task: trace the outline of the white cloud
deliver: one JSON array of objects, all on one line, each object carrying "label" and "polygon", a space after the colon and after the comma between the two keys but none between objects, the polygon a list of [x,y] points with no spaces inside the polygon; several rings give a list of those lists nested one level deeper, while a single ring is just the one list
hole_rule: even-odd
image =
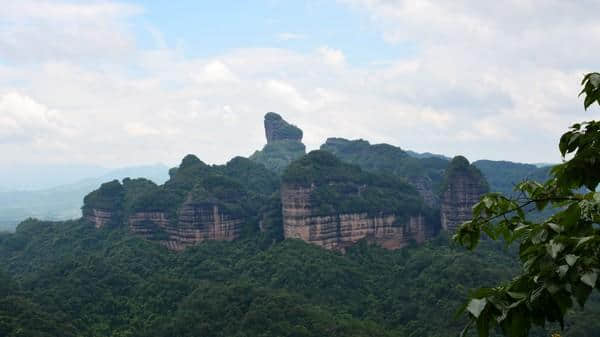
[{"label": "white cloud", "polygon": [[0,143],[29,143],[47,139],[54,136],[69,137],[73,132],[68,126],[62,115],[56,110],[52,110],[29,97],[18,92],[11,91],[4,94],[0,95]]},{"label": "white cloud", "polygon": [[343,66],[345,63],[345,55],[341,50],[328,47],[322,47],[318,49],[318,52],[321,56],[326,64],[337,67]]},{"label": "white cloud", "polygon": [[279,101],[282,106],[288,106],[301,111],[305,110],[309,107],[310,103],[306,99],[302,97],[298,90],[288,83],[278,80],[268,80],[265,85],[265,88],[269,94],[275,97]]},{"label": "white cloud", "polygon": [[128,56],[133,50],[135,46],[133,34],[128,32],[127,26],[123,20],[132,15],[139,14],[142,10],[137,6],[107,1],[103,1],[88,3],[76,3],[59,1],[29,0],[4,0],[0,13],[0,57],[15,63],[30,62],[37,62],[43,60],[76,60],[80,62],[87,61],[92,58],[106,62],[114,62]]},{"label": "white cloud", "polygon": [[552,1],[471,2],[355,0],[342,1],[369,15],[382,36],[393,44],[414,43],[415,54],[359,66],[352,63],[352,57],[333,44],[302,53],[280,48],[248,48],[231,50],[209,57],[188,57],[180,48],[169,48],[159,30],[152,31],[158,49],[142,50],[136,43],[127,19],[142,12],[140,8],[115,2],[10,1],[0,14],[0,58],[11,61],[0,68],[0,164],[8,160],[84,162],[113,166],[160,161],[175,165],[186,153],[195,153],[206,162],[221,163],[236,155],[248,155],[265,144],[262,117],[266,111],[276,111],[304,130],[307,146],[314,150],[329,137],[364,138],[374,142],[386,142],[414,150],[467,155],[470,159],[485,158],[536,162],[557,160],[556,139],[571,122],[592,117],[584,112],[576,95],[581,73],[593,69],[600,40],[588,38],[600,31],[593,14],[600,5],[582,9],[570,2]]},{"label": "white cloud", "polygon": [[200,83],[207,82],[237,82],[238,80],[237,76],[233,73],[227,65],[222,62],[218,60],[214,60],[209,62],[203,66],[200,72],[194,75],[194,79]]},{"label": "white cloud", "polygon": [[140,123],[127,123],[124,128],[127,133],[132,136],[159,136],[161,133],[161,131],[157,129],[147,125]]}]

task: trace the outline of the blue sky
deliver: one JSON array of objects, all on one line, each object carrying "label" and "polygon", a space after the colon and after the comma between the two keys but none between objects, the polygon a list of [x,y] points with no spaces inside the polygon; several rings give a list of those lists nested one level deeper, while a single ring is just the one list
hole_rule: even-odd
[{"label": "blue sky", "polygon": [[132,21],[141,44],[147,48],[156,48],[160,43],[152,32],[159,31],[168,46],[181,48],[186,57],[212,57],[234,49],[264,47],[284,48],[300,52],[307,52],[325,45],[343,50],[349,63],[360,64],[379,62],[411,55],[415,48],[414,44],[407,41],[403,43],[386,43],[378,30],[370,21],[366,13],[333,1],[302,1],[296,0],[278,1],[274,0],[206,1],[183,0],[175,2],[157,1],[138,1],[132,2],[144,8],[143,14]]},{"label": "blue sky", "polygon": [[561,160],[555,143],[571,123],[593,118],[593,111],[585,112],[577,95],[582,74],[597,70],[600,24],[594,14],[600,11],[600,2],[570,2],[558,0],[524,0],[508,2],[419,0],[155,1],[127,0],[4,0],[0,18],[0,153],[0,165],[28,165],[32,163],[89,164],[110,167],[158,163],[175,165],[189,152],[209,163],[223,163],[237,155],[248,156],[265,144],[262,116],[272,110],[303,129],[307,149],[317,149],[328,137],[361,138],[417,151],[466,156],[469,160],[488,159],[527,162],[556,162]]}]

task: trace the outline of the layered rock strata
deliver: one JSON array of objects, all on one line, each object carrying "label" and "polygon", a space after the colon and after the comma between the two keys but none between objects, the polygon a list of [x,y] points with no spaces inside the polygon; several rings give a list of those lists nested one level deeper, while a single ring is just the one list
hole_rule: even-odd
[{"label": "layered rock strata", "polygon": [[408,183],[412,185],[422,197],[426,205],[431,208],[439,208],[439,198],[434,192],[432,184],[432,180],[426,176],[419,176],[408,179]]},{"label": "layered rock strata", "polygon": [[488,185],[480,171],[474,166],[469,164],[468,160],[461,156],[457,156],[452,161],[446,173],[446,180],[441,205],[441,222],[442,228],[448,231],[453,232],[464,222],[472,219],[472,208],[489,189]]},{"label": "layered rock strata", "polygon": [[92,208],[83,208],[83,218],[88,221],[92,223],[97,228],[102,228],[113,223],[114,221],[114,214],[111,210],[107,210]]},{"label": "layered rock strata", "polygon": [[164,212],[138,212],[129,217],[128,222],[130,231],[151,240],[155,240],[170,249],[179,251],[197,243],[208,240],[216,240],[229,241],[237,239],[239,237],[241,230],[242,219],[236,218],[226,214],[216,205],[207,203],[203,204],[185,203],[179,211],[177,221],[170,221]]},{"label": "layered rock strata", "polygon": [[301,186],[288,184],[281,187],[284,234],[284,238],[294,238],[318,245],[328,249],[342,250],[362,239],[377,243],[388,249],[395,249],[400,248],[412,241],[420,243],[426,240],[431,234],[422,215],[412,216],[407,219],[395,214],[346,213],[325,215],[317,215],[316,209],[317,205],[311,205],[311,193],[315,186]]}]

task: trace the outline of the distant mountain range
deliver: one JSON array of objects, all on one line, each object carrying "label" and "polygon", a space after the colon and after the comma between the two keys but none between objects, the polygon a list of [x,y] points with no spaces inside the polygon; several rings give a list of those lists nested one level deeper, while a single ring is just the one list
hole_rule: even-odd
[{"label": "distant mountain range", "polygon": [[[6,187],[0,194],[0,230],[13,230],[20,221],[30,217],[47,220],[63,220],[79,218],[81,214],[81,209],[83,197],[102,183],[106,181],[116,179],[144,177],[160,184],[168,179],[168,167],[161,164],[156,165],[128,167],[117,169],[109,169],[93,166],[80,166],[66,167],[59,166],[22,168],[23,174],[18,173],[17,168],[1,169],[3,182],[7,186],[11,186],[10,190]],[[15,176],[14,183],[8,185],[9,178],[8,174]],[[31,184],[26,183],[25,178],[32,178]],[[46,187],[53,183],[60,183],[52,187]],[[68,174],[72,174],[70,181]],[[88,176],[84,174],[93,174]]]}]

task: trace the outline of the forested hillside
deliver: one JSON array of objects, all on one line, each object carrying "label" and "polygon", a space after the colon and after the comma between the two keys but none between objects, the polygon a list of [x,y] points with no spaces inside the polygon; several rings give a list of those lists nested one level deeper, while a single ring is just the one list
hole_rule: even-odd
[{"label": "forested hillside", "polygon": [[[275,243],[261,235],[234,242],[207,242],[187,249],[183,252],[172,252],[161,246],[135,237],[120,229],[95,229],[91,224],[78,221],[55,223],[28,221],[20,225],[16,234],[0,235],[0,263],[6,273],[0,275],[0,331],[5,336],[58,336],[80,335],[91,336],[439,336],[453,336],[463,328],[464,320],[452,318],[470,289],[479,285],[493,284],[498,279],[508,279],[517,268],[513,254],[500,246],[487,241],[476,253],[448,245],[447,237],[441,236],[422,246],[411,246],[394,252],[364,243],[351,248],[344,255],[295,240],[287,240]],[[594,336],[600,327],[594,315],[597,305],[592,302],[585,315],[578,315],[576,325],[570,325],[565,336]]]}]

